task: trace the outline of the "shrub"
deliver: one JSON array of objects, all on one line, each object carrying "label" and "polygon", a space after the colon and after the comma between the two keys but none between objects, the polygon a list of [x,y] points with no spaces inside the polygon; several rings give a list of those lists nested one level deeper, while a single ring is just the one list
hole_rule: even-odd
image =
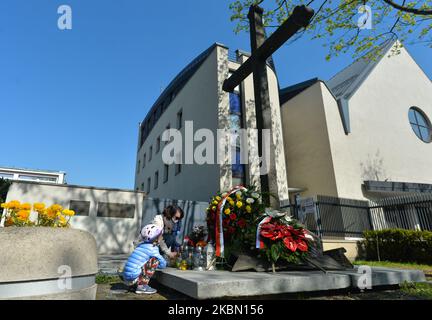
[{"label": "shrub", "polygon": [[0,203],[3,203],[6,199],[9,188],[11,184],[11,182],[2,178],[0,178]]},{"label": "shrub", "polygon": [[361,249],[367,260],[382,260],[398,262],[412,262],[417,263],[432,264],[432,232],[428,231],[423,231],[399,229],[385,229],[387,230],[371,231],[364,231],[364,240],[360,243]]}]

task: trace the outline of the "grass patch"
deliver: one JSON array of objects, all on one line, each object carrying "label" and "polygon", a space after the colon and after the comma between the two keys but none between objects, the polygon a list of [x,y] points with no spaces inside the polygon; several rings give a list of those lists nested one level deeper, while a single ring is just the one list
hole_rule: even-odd
[{"label": "grass patch", "polygon": [[113,275],[97,274],[96,277],[96,284],[108,284],[117,283],[121,281],[122,280],[118,277],[120,276]]},{"label": "grass patch", "polygon": [[410,296],[413,296],[418,298],[432,300],[432,285],[428,283],[405,283],[401,285],[401,291],[406,294]]},{"label": "grass patch", "polygon": [[[415,263],[394,262],[386,261],[369,261],[359,260],[352,263],[358,265],[367,265],[372,266],[393,268],[406,269],[413,269],[422,270],[425,274],[428,280],[432,280],[432,265],[419,264]],[[400,291],[404,294],[408,296],[420,299],[425,299],[432,300],[432,284],[428,283],[408,283],[406,282],[400,285]]]},{"label": "grass patch", "polygon": [[365,265],[383,267],[395,268],[406,269],[414,269],[421,270],[425,273],[426,277],[431,278],[432,276],[432,265],[419,264],[413,263],[396,262],[384,261],[369,261],[357,260],[359,261],[354,261],[353,264],[358,265]]}]

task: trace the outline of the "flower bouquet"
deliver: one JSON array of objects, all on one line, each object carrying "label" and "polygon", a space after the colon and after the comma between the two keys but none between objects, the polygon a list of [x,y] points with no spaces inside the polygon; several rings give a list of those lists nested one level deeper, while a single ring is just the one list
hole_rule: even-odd
[{"label": "flower bouquet", "polygon": [[[214,240],[216,244],[216,255],[223,255],[224,245],[225,241],[228,245],[225,247],[230,251],[242,250],[246,247],[254,247],[254,243],[256,238],[256,232],[257,218],[260,213],[264,212],[265,208],[261,200],[261,194],[255,191],[255,187],[246,187],[238,186],[227,192],[220,193],[212,198],[207,209],[207,221],[209,233],[209,240]],[[223,239],[221,239],[221,233],[223,233]]]},{"label": "flower bouquet", "polygon": [[282,212],[266,209],[262,201],[262,194],[256,191],[254,187],[237,186],[230,191],[218,194],[211,199],[207,212],[207,220],[210,237],[216,241],[216,256],[223,258],[231,254],[235,256],[244,255],[258,259],[266,256],[275,271],[275,264],[283,261],[290,264],[301,264],[311,251],[317,244],[311,232],[298,222],[290,217],[287,212]]},{"label": "flower bouquet", "polygon": [[60,204],[54,204],[47,208],[44,203],[34,203],[33,206],[29,203],[22,203],[16,200],[6,203],[1,204],[1,208],[5,209],[5,220],[4,225],[5,227],[14,226],[24,227],[25,226],[35,226],[58,227],[62,228],[65,227],[69,227],[70,218],[76,214],[73,210],[64,209]]},{"label": "flower bouquet", "polygon": [[189,246],[194,247],[204,247],[208,244],[205,240],[207,236],[207,231],[205,226],[194,226],[191,233],[184,238],[184,240]]},{"label": "flower bouquet", "polygon": [[291,264],[298,264],[302,263],[309,253],[311,248],[317,245],[313,236],[307,229],[296,220],[283,213],[267,212],[265,217],[260,222],[257,229],[257,248],[264,251],[267,258],[272,264],[274,271],[274,265],[281,259]]}]

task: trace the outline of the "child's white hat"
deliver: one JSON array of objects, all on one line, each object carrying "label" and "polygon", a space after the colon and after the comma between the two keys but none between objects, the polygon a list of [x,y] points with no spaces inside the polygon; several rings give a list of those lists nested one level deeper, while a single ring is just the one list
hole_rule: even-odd
[{"label": "child's white hat", "polygon": [[144,226],[141,231],[141,237],[144,242],[152,242],[158,238],[159,237],[163,230],[164,229],[154,224],[149,224],[145,226]]}]

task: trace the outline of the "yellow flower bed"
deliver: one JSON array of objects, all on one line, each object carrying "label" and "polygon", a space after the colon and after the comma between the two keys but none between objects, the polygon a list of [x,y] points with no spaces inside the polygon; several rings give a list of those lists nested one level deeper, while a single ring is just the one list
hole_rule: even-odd
[{"label": "yellow flower bed", "polygon": [[22,203],[16,199],[7,203],[1,204],[1,208],[3,208],[5,212],[5,220],[4,225],[5,227],[14,226],[35,226],[58,227],[69,227],[70,218],[76,214],[73,210],[65,209],[60,204],[54,204],[48,207],[43,203],[35,203],[32,205],[29,203]]}]

